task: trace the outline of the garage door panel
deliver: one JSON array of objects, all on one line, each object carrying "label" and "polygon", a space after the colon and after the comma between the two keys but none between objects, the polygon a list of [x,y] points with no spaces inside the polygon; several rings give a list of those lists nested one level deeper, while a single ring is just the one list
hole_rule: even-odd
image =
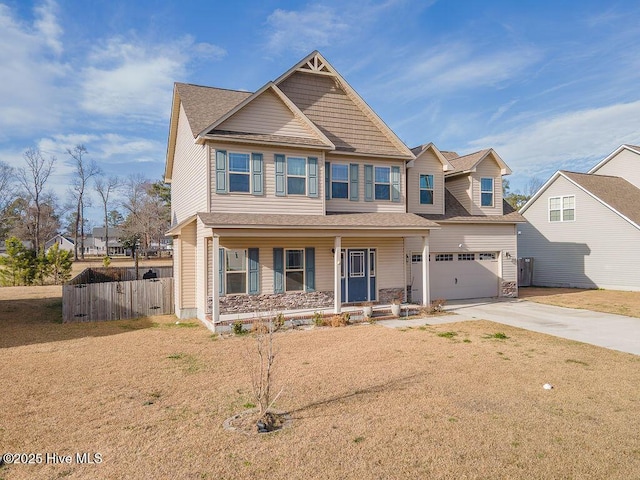
[{"label": "garage door panel", "polygon": [[[483,252],[483,256],[476,254],[462,254],[461,258],[474,258],[466,260],[460,260],[457,254],[449,254],[435,253],[431,256],[430,269],[431,299],[441,298],[453,300],[458,299],[493,297],[498,296],[499,274],[499,262],[496,254]],[[414,263],[411,268],[421,268],[421,263]],[[451,259],[447,261],[436,261],[436,259]]]}]

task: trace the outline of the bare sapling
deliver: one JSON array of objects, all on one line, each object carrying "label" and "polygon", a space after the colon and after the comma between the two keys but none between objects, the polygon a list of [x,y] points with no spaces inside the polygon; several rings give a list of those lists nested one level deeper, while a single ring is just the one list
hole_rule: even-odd
[{"label": "bare sapling", "polygon": [[251,364],[251,378],[253,395],[258,411],[257,425],[259,432],[270,431],[279,427],[279,416],[270,411],[284,389],[283,387],[274,395],[276,388],[275,362],[277,357],[275,342],[275,334],[284,324],[281,314],[273,319],[267,321],[261,320],[255,323],[253,327],[255,342],[256,354]]}]

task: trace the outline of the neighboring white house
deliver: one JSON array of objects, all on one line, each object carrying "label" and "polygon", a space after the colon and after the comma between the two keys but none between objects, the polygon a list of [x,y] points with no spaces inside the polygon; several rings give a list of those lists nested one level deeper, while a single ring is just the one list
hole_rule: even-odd
[{"label": "neighboring white house", "polygon": [[584,288],[598,288],[640,291],[640,258],[636,253],[640,244],[640,146],[622,145],[587,173],[557,171],[530,200],[519,210],[529,223],[520,226],[518,240],[520,257],[534,257],[533,284],[539,286],[562,286]]},{"label": "neighboring white house", "polygon": [[58,234],[45,242],[45,252],[55,244],[59,245],[58,249],[73,252],[75,244],[73,238],[59,234]]},{"label": "neighboring white house", "polygon": [[469,298],[517,295],[517,255],[516,224],[525,220],[502,200],[502,176],[511,172],[502,159],[491,149],[460,156],[452,152],[440,152],[432,143],[410,150],[318,52],[313,52],[283,74],[254,93],[175,83],[164,181],[171,184],[172,226],[169,233],[174,239],[175,314],[217,322],[221,313],[277,311],[299,308],[313,309],[331,306],[337,314],[343,304],[370,301],[383,303],[409,298],[427,305],[431,298]]}]

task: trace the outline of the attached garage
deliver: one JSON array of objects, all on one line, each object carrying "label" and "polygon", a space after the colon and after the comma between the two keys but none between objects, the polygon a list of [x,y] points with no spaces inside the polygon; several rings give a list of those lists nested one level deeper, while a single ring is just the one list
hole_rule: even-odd
[{"label": "attached garage", "polygon": [[[499,295],[500,281],[500,259],[498,252],[470,252],[458,253],[442,252],[430,254],[430,295],[432,300],[442,298],[450,300],[459,299],[496,297]],[[421,301],[422,291],[421,279],[422,257],[419,253],[411,253],[411,298],[413,302]]]}]

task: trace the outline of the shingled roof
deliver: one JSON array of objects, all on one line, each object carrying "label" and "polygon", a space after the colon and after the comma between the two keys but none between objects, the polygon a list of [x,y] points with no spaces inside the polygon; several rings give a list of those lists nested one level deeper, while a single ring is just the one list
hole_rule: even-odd
[{"label": "shingled roof", "polygon": [[412,213],[351,213],[324,215],[272,214],[214,213],[199,213],[198,215],[207,228],[278,228],[312,230],[341,229],[358,229],[373,230],[396,229],[426,229],[439,228],[434,222]]},{"label": "shingled roof", "polygon": [[590,193],[615,210],[629,219],[637,225],[640,225],[640,189],[621,177],[592,174],[579,173],[561,170],[559,173],[575,183],[585,190]]},{"label": "shingled roof", "polygon": [[176,83],[175,88],[179,96],[188,119],[194,138],[203,130],[251,95],[251,92],[232,90],[181,83]]}]

